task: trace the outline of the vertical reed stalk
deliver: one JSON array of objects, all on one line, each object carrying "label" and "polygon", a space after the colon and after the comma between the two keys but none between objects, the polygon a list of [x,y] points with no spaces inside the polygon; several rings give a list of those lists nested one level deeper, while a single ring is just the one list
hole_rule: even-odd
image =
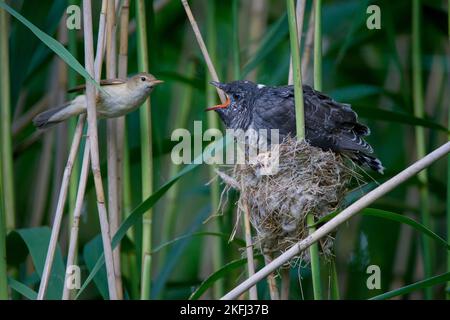
[{"label": "vertical reed stalk", "polygon": [[314,13],[315,17],[314,22],[314,89],[320,91],[322,90],[322,39],[321,16],[321,12],[322,0],[315,0],[315,8]]},{"label": "vertical reed stalk", "polygon": [[[129,152],[126,127],[126,116],[118,118],[118,150],[119,154],[122,158],[122,172],[119,172],[122,179],[123,183],[119,190],[123,193],[123,210],[126,218],[131,213],[132,207],[131,194],[131,190]],[[129,25],[129,7],[130,5],[129,0],[124,0],[122,6],[120,18],[120,30],[119,59],[118,75],[123,78],[127,77],[128,57],[128,47]],[[134,236],[133,228],[130,228],[127,233],[129,237],[133,242]],[[137,279],[133,279],[134,282]]]},{"label": "vertical reed stalk", "polygon": [[[114,235],[117,230],[120,222],[119,201],[119,186],[118,171],[119,169],[117,143],[117,123],[116,119],[107,119],[107,146],[108,200],[108,208],[110,233]],[[117,77],[116,56],[116,14],[115,7],[111,1],[107,7],[106,24],[106,74],[108,79],[112,79]],[[113,251],[115,277],[118,299],[123,299],[122,282],[120,260],[120,244]]]},{"label": "vertical reed stalk", "polygon": [[288,266],[288,268],[280,270],[281,278],[281,288],[280,299],[283,300],[287,300],[289,299],[290,285],[290,269]]},{"label": "vertical reed stalk", "polygon": [[[301,43],[303,31],[303,23],[305,14],[305,10],[306,0],[297,0],[296,7],[296,21],[297,29],[298,41],[299,53],[301,50]],[[293,73],[292,59],[292,55],[291,54],[289,70],[288,82],[289,86],[294,84]]]},{"label": "vertical reed stalk", "polygon": [[[73,164],[75,160],[79,147],[83,131],[84,124],[87,116],[83,113],[79,118],[74,134],[68,158],[64,172],[59,194],[58,201],[53,223],[51,236],[43,271],[41,278],[37,300],[44,300],[53,264],[54,257],[61,225],[62,218],[68,191],[69,182],[72,172]],[[99,28],[97,54],[95,65],[95,70],[97,74],[101,74],[102,56],[104,45],[105,15],[107,1],[102,1],[102,9],[100,17]],[[91,16],[90,11],[90,6],[89,9],[89,16]],[[92,21],[90,25],[92,30]]]},{"label": "vertical reed stalk", "polygon": [[7,273],[6,246],[6,220],[4,206],[2,179],[2,170],[0,170],[0,300],[8,300]]},{"label": "vertical reed stalk", "polygon": [[[233,0],[232,5],[232,24],[233,28],[232,39],[233,50],[232,48],[233,71],[234,79],[237,80],[241,78],[240,61],[239,29],[239,0]],[[250,219],[250,211],[247,204],[245,202],[242,214],[243,218],[242,220],[243,224],[244,235],[246,243],[247,269],[248,277],[251,277],[255,272],[255,263],[253,253],[253,248],[251,228]],[[258,287],[254,286],[249,289],[249,300],[258,300],[257,288]]]},{"label": "vertical reed stalk", "polygon": [[[280,296],[276,281],[275,272],[271,272],[267,277],[267,281],[271,300],[280,300]],[[267,253],[268,254],[264,254],[265,266],[269,265],[273,260],[273,256],[272,258],[271,254]]]},{"label": "vertical reed stalk", "polygon": [[[142,198],[145,199],[151,195],[153,191],[153,171],[152,148],[152,143],[151,108],[150,99],[147,99],[145,103],[140,109],[141,150],[142,182]],[[152,208],[143,215],[142,255],[141,296],[142,300],[150,299],[151,291],[151,283],[152,261],[151,253],[152,249]],[[149,72],[149,67],[148,61],[149,59],[147,41],[146,8],[144,0],[138,0],[136,4],[137,35],[138,53],[138,67],[140,72]]]},{"label": "vertical reed stalk", "polygon": [[6,219],[6,232],[14,229],[15,223],[14,187],[13,175],[14,173],[12,151],[11,120],[12,121],[10,110],[11,109],[10,98],[10,81],[9,58],[9,20],[6,10],[0,10],[0,59],[2,66],[2,70],[0,74],[0,118],[1,123],[0,128],[1,130],[0,135],[1,167],[3,179],[4,206]]},{"label": "vertical reed stalk", "polygon": [[[125,148],[126,130],[126,117],[123,116],[115,119],[116,125],[116,133],[117,139],[116,143],[117,155],[117,184],[118,206],[118,214],[119,222],[122,217],[125,203],[124,199],[124,189],[130,187],[129,175],[125,175],[125,171],[129,172],[129,162],[125,162],[126,155],[125,154],[125,149],[128,155],[128,148]],[[123,0],[120,12],[119,52],[118,59],[118,77],[123,79],[127,78],[128,54],[128,38],[129,16],[129,0]],[[126,270],[133,289],[131,294],[133,298],[137,298],[136,290],[138,287],[138,279],[130,274],[132,274],[132,269]],[[126,262],[130,267],[134,264],[130,261],[136,259],[135,253],[131,253],[124,258],[131,260]],[[126,195],[131,198],[131,191],[128,189]],[[130,210],[130,208],[125,208],[125,210]],[[126,176],[127,181],[123,180]],[[117,266],[121,267],[119,262]]]},{"label": "vertical reed stalk", "polygon": [[302,59],[302,74],[304,78],[305,81],[308,81],[309,77],[308,78],[309,72],[309,62],[313,45],[314,39],[314,6],[312,6],[308,23],[308,29],[306,35],[305,43],[304,48]]},{"label": "vertical reed stalk", "polygon": [[[319,248],[317,242],[311,246],[309,251],[310,255],[310,260],[312,276],[313,290],[315,300],[321,300],[323,296],[322,293],[321,280],[320,269]],[[312,214],[307,214],[307,225],[314,225],[315,222]],[[315,227],[309,227],[309,233],[310,235],[316,231]]]},{"label": "vertical reed stalk", "polygon": [[[107,275],[109,294],[110,300],[117,300],[118,296],[115,281],[115,276],[113,258],[107,213],[105,205],[105,200],[100,167],[98,142],[97,119],[95,102],[96,94],[96,90],[93,84],[86,82],[86,96],[88,127],[88,133],[90,141],[91,163],[97,199],[97,204],[101,229]],[[93,44],[92,23],[91,0],[83,0],[83,15],[85,58],[85,68],[89,74],[94,75],[94,59]],[[100,74],[94,76],[98,82]]]},{"label": "vertical reed stalk", "polygon": [[[447,243],[450,243],[450,153],[447,157],[447,218]],[[448,39],[450,44],[450,0],[448,0],[447,9],[448,7]],[[450,282],[448,280],[446,290],[446,299],[450,301]],[[450,251],[447,251],[447,272],[450,272]],[[448,130],[450,130],[450,106],[448,109]],[[447,82],[450,83],[450,79],[447,78]],[[450,140],[450,133],[448,136],[448,140]]]},{"label": "vertical reed stalk", "polygon": [[[322,43],[321,20],[321,8],[322,0],[315,0],[315,8],[314,12],[315,16],[314,21],[314,89],[321,91],[322,89]],[[310,247],[310,254],[312,278],[313,285],[314,299],[320,301],[323,297],[322,292],[320,268],[319,248],[317,242]],[[314,218],[312,214],[307,214],[307,225],[314,225]],[[314,232],[316,228],[310,228],[310,234]]]},{"label": "vertical reed stalk", "polygon": [[[420,30],[420,0],[413,0],[412,9],[412,55],[413,97],[414,115],[419,118],[423,118],[425,113],[424,108],[424,104],[422,82],[421,51]],[[429,208],[429,193],[427,189],[428,183],[427,170],[424,170],[417,175],[420,182],[419,193],[420,191],[420,200],[421,218],[423,225],[431,229],[431,220]],[[429,237],[423,234],[422,237],[422,248],[424,268],[424,278],[432,277],[432,262],[431,245]],[[420,159],[426,155],[425,135],[424,128],[420,126],[415,126],[417,158]],[[425,288],[425,299],[432,299],[432,287]]]},{"label": "vertical reed stalk", "polygon": [[[72,215],[75,209],[75,205],[77,192],[78,178],[80,175],[80,165],[79,161],[75,161],[72,171],[73,173],[71,176],[69,184],[69,216],[69,231],[71,228],[71,224],[73,219]],[[77,59],[77,30],[68,30],[68,49],[71,54]],[[72,68],[68,68],[68,88],[74,88],[77,84],[77,74]],[[77,117],[73,117],[68,120],[68,135],[69,143],[71,138],[74,134],[77,122]],[[76,0],[70,0],[68,5],[75,5],[79,2]],[[68,95],[70,99],[74,98],[75,94]]]},{"label": "vertical reed stalk", "polygon": [[336,263],[333,259],[330,263],[331,264],[330,269],[330,275],[331,289],[330,287],[331,299],[334,300],[340,300],[339,286],[338,283],[338,276],[336,267]]},{"label": "vertical reed stalk", "polygon": [[297,23],[296,22],[294,0],[287,0],[287,7],[289,28],[290,38],[290,42],[292,61],[294,81],[295,104],[296,116],[296,124],[297,138],[302,141],[305,137],[304,111],[303,98],[302,82],[301,67],[301,62],[298,39]]},{"label": "vertical reed stalk", "polygon": [[[195,36],[204,58],[208,68],[208,70],[213,81],[219,81],[219,79],[215,68],[212,62],[209,54],[203,39],[197,23],[193,15],[187,0],[181,0],[183,6],[190,22]],[[225,103],[226,99],[225,94],[221,90],[217,88],[217,92],[219,96],[222,103]]]},{"label": "vertical reed stalk", "polygon": [[69,247],[68,251],[67,262],[64,285],[63,294],[63,300],[67,300],[70,299],[70,294],[71,292],[67,284],[70,268],[76,264],[76,259],[78,239],[79,227],[79,222],[81,214],[89,171],[90,157],[90,148],[89,137],[87,137],[85,145],[83,159],[80,175],[78,188],[76,198],[74,211],[72,215],[70,234],[69,241]]},{"label": "vertical reed stalk", "polygon": [[[254,276],[255,272],[255,263],[253,253],[253,247],[251,230],[250,219],[250,211],[248,207],[247,202],[244,206],[244,213],[243,211],[244,220],[243,218],[246,247],[247,263],[247,269],[248,277]],[[258,300],[257,287],[256,285],[249,289],[249,300]]]},{"label": "vertical reed stalk", "polygon": [[[217,42],[216,38],[215,5],[215,1],[207,1],[206,10],[206,44],[208,48],[213,66],[217,60]],[[214,166],[209,166],[209,173],[210,179],[214,179],[210,184],[210,192],[211,206],[213,211],[218,210],[220,199],[220,190],[219,181],[214,178],[216,175]],[[211,247],[212,250],[213,264],[214,269],[217,270],[224,265],[224,256],[222,239],[216,237]],[[206,101],[208,106],[216,104],[216,96],[214,88],[209,82],[213,80],[210,75],[207,75],[206,80]],[[218,116],[214,113],[208,113],[207,118],[208,128],[219,128]],[[224,293],[224,282],[222,279],[214,284],[214,293],[216,298],[221,297]],[[223,220],[221,216],[217,216],[214,220],[215,224],[213,227],[215,232],[221,232]]]}]

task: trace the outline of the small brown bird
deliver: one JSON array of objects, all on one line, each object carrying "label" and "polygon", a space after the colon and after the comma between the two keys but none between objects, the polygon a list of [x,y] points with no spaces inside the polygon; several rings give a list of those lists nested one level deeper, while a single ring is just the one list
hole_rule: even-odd
[{"label": "small brown bird", "polygon": [[[152,75],[148,73],[140,73],[127,79],[115,79],[101,80],[100,84],[104,92],[99,91],[96,100],[97,116],[100,118],[112,118],[122,116],[137,109],[147,98],[155,86],[164,82],[157,79]],[[48,128],[69,118],[87,112],[86,101],[85,94],[76,97],[71,101],[62,106],[50,109],[37,115],[33,120],[34,125],[40,129]],[[85,85],[80,85],[67,92],[78,92],[85,90]]]}]

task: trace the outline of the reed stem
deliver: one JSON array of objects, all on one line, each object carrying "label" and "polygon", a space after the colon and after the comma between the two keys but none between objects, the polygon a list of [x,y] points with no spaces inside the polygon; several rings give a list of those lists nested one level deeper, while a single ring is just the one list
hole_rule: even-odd
[{"label": "reed stem", "polygon": [[[152,148],[152,143],[151,108],[150,99],[148,99],[140,109],[141,154],[142,178],[142,200],[147,198],[153,193],[153,171]],[[150,299],[151,294],[152,250],[152,208],[143,215],[142,253],[141,296],[142,301]],[[137,35],[138,53],[138,67],[141,72],[149,72],[149,59],[147,43],[147,33],[145,0],[138,0],[136,4]]]},{"label": "reed stem", "polygon": [[2,175],[2,170],[0,170],[0,300],[8,300],[8,288],[7,283],[8,277],[7,270],[6,249],[6,220],[4,206],[3,196]]},{"label": "reed stem", "polygon": [[[250,216],[250,211],[247,203],[245,203],[243,212],[244,218],[243,220],[244,224],[244,229],[246,246],[247,264],[247,269],[248,277],[254,276],[255,272],[255,263],[253,253],[253,244],[251,231]],[[257,288],[256,285],[249,289],[249,300],[258,300]]]},{"label": "reed stem", "polygon": [[[450,153],[447,157],[447,218],[447,243],[450,243]],[[448,16],[448,39],[450,43],[450,0],[448,0],[447,8]],[[446,299],[450,301],[450,281],[448,281],[446,288]],[[450,251],[447,251],[447,272],[450,272]],[[450,106],[448,109],[448,130],[450,130]],[[450,140],[450,134],[448,134],[448,140]],[[450,82],[448,78],[446,82]]]},{"label": "reed stem", "polygon": [[[9,48],[9,37],[8,18],[5,10],[0,10],[0,60],[6,69],[7,70],[2,70],[0,77],[0,96],[2,121],[0,123],[1,135],[2,151],[4,151],[3,143],[5,142],[10,143],[10,136],[8,126],[9,118],[3,118],[4,114],[8,115],[10,106],[9,79],[9,58],[8,54]],[[9,217],[9,224],[7,221],[7,208],[11,206],[11,202],[7,205],[7,201],[11,201],[10,197],[14,195],[5,193],[4,184],[8,182],[4,178],[4,170],[9,166],[4,164],[10,160],[6,159],[6,154],[2,154],[0,157],[0,300],[8,300],[7,273],[6,246],[6,240],[7,230],[14,227],[14,214]],[[6,129],[3,128],[5,125]]]},{"label": "reed stem", "polygon": [[90,147],[89,138],[87,138],[85,143],[83,159],[80,175],[78,188],[76,197],[75,206],[72,216],[70,234],[69,241],[69,245],[65,277],[63,293],[63,300],[67,300],[70,299],[70,294],[71,292],[67,284],[69,273],[71,267],[76,264],[76,259],[78,243],[79,226],[79,222],[80,218],[86,189],[87,179],[89,174],[90,156]]},{"label": "reed stem", "polygon": [[[207,1],[206,10],[207,14],[206,19],[206,43],[213,66],[217,60],[217,49],[216,28],[215,15],[216,11],[215,6],[215,1]],[[220,195],[220,188],[218,179],[213,179],[216,177],[215,166],[211,165],[209,168],[209,178],[214,180],[210,183],[210,195],[212,211],[215,212],[219,209]],[[216,271],[224,265],[224,256],[222,239],[216,238],[211,246],[213,261],[213,266]],[[213,80],[210,75],[207,75],[206,80],[206,105],[216,105],[216,94],[213,86],[210,85],[210,81]],[[207,114],[208,128],[219,128],[219,122],[216,114],[211,112]],[[218,298],[224,294],[224,289],[225,283],[222,279],[214,284],[214,291],[215,297]],[[213,221],[215,222],[213,228],[215,232],[221,232],[223,220],[221,216],[217,216]]]},{"label": "reed stem", "polygon": [[[420,25],[420,0],[413,0],[412,9],[412,62],[413,84],[413,95],[414,117],[423,118],[425,113],[424,106],[422,79],[421,54]],[[420,199],[421,219],[424,226],[431,229],[431,220],[429,208],[429,193],[427,189],[428,183],[427,171],[423,170],[418,176],[420,183],[419,191],[420,195]],[[424,268],[424,278],[432,277],[432,262],[431,245],[430,240],[424,233],[422,236],[422,249]],[[417,153],[417,158],[421,158],[425,156],[426,152],[425,139],[425,132],[423,127],[419,126],[415,126],[416,145]],[[432,299],[432,287],[424,289],[426,299]]]},{"label": "reed stem", "polygon": [[[119,198],[119,160],[117,146],[117,119],[107,119],[107,158],[108,190],[108,208],[110,233],[115,234],[120,223]],[[115,6],[110,2],[107,7],[106,24],[106,74],[108,79],[113,79],[117,77],[116,55],[116,13]],[[122,301],[123,295],[121,271],[120,244],[113,251],[115,279],[117,289],[118,299]]]},{"label": "reed stem", "polygon": [[305,139],[304,109],[303,100],[303,96],[300,54],[295,9],[294,0],[287,0],[287,6],[290,40],[294,81],[295,104],[296,116],[296,125],[297,139],[301,140]]},{"label": "reed stem", "polygon": [[[94,183],[97,199],[97,204],[101,229],[107,275],[109,294],[110,300],[118,300],[118,295],[115,280],[115,275],[112,250],[111,243],[111,239],[107,214],[104,192],[101,175],[99,156],[96,107],[95,104],[96,91],[94,86],[91,82],[86,82],[86,98],[88,126],[88,133],[90,141],[91,163],[92,170],[94,177]],[[85,58],[85,68],[89,74],[94,75],[94,57],[93,46],[92,23],[91,0],[83,0],[83,15]],[[101,74],[96,74],[97,82]]]},{"label": "reed stem", "polygon": [[[299,52],[301,52],[301,48],[303,29],[303,24],[305,13],[306,0],[297,0],[296,5],[295,12],[296,10],[296,17],[297,33]],[[290,61],[289,72],[288,81],[288,85],[293,85],[294,83],[293,69],[292,60],[292,56],[291,54]],[[300,71],[304,72],[304,69]]]},{"label": "reed stem", "polygon": [[14,182],[13,178],[14,172],[12,150],[11,118],[10,89],[9,51],[9,19],[6,10],[0,10],[0,59],[2,66],[2,70],[0,74],[0,114],[1,124],[0,141],[1,159],[3,181],[4,205],[6,224],[6,232],[13,230],[15,226]]},{"label": "reed stem", "polygon": [[[69,184],[69,197],[68,201],[69,205],[69,230],[72,228],[73,214],[75,207],[77,192],[78,181],[80,174],[80,163],[76,160],[73,165],[72,173]],[[77,59],[77,35],[76,30],[68,30],[68,49],[71,54]],[[67,83],[69,88],[74,88],[77,84],[77,74],[72,68],[68,68],[68,79]],[[77,122],[77,118],[73,117],[68,120],[68,141],[70,144],[70,140],[74,135]],[[79,2],[76,0],[70,0],[68,5],[75,5]],[[75,97],[75,94],[70,94],[69,97],[71,99]],[[74,261],[77,259],[75,257]]]}]

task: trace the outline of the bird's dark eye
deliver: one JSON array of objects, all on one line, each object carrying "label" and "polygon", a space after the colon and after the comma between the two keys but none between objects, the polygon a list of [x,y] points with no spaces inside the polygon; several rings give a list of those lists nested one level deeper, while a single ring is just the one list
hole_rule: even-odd
[{"label": "bird's dark eye", "polygon": [[146,81],[146,78],[145,77],[141,77],[141,81]]},{"label": "bird's dark eye", "polygon": [[233,96],[235,100],[239,100],[241,97],[241,95],[236,93],[234,94],[233,95]]}]

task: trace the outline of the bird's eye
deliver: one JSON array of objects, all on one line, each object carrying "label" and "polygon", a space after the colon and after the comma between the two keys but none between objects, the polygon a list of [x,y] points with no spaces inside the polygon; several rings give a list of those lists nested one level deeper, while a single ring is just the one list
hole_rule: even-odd
[{"label": "bird's eye", "polygon": [[145,77],[141,77],[141,81],[144,81],[142,82],[146,81],[146,78]]},{"label": "bird's eye", "polygon": [[234,94],[233,95],[235,100],[239,100],[241,97],[241,95],[236,93]]}]

